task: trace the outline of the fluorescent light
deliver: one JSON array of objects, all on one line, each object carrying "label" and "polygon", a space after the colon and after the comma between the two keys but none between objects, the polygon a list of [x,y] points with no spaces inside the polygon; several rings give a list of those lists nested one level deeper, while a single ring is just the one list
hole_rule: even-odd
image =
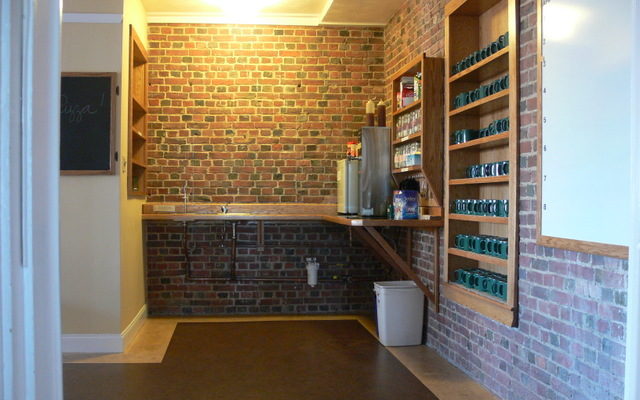
[{"label": "fluorescent light", "polygon": [[574,5],[567,4],[560,1],[554,1],[544,5],[543,14],[543,34],[546,39],[554,41],[565,41],[571,39],[576,33],[581,25],[585,23],[589,16],[589,12],[585,8]]},{"label": "fluorescent light", "polygon": [[229,22],[240,23],[253,22],[262,10],[281,1],[282,0],[205,0],[206,2],[215,6],[221,9],[224,16],[231,20]]}]

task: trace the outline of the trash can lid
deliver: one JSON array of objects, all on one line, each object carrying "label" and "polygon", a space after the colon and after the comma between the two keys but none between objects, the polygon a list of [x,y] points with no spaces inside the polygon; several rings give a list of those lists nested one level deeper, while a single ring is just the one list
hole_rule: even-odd
[{"label": "trash can lid", "polygon": [[412,289],[417,288],[416,282],[411,281],[407,280],[405,281],[390,281],[374,282],[374,287],[377,289],[387,290],[400,289],[400,290],[405,289]]}]

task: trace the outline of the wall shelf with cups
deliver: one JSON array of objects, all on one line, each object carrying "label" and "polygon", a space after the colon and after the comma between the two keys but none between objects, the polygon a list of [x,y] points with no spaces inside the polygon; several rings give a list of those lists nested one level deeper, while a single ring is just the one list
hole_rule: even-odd
[{"label": "wall shelf with cups", "polygon": [[518,13],[516,0],[451,0],[445,7],[446,20],[445,25],[445,140],[448,145],[445,154],[445,274],[444,295],[452,300],[509,326],[516,326],[518,312],[517,245],[518,109]]},{"label": "wall shelf with cups", "polygon": [[396,183],[411,175],[423,174],[431,192],[431,196],[436,200],[438,207],[442,207],[443,190],[442,137],[443,113],[444,59],[428,57],[422,54],[404,66],[392,76],[393,96],[392,102],[391,141],[392,174]]}]

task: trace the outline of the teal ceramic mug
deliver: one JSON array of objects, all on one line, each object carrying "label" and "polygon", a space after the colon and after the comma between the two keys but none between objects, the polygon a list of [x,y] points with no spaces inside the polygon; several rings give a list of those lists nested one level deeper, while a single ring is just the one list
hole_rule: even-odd
[{"label": "teal ceramic mug", "polygon": [[485,237],[476,236],[472,236],[473,238],[472,250],[476,253],[481,254],[485,253],[487,244],[487,238]]},{"label": "teal ceramic mug", "polygon": [[463,283],[464,279],[462,274],[466,271],[463,269],[458,269],[454,271],[454,273],[455,281],[458,283]]},{"label": "teal ceramic mug", "polygon": [[501,217],[507,217],[508,215],[508,200],[497,200],[496,215],[494,216]]},{"label": "teal ceramic mug", "polygon": [[496,245],[496,257],[502,258],[503,259],[507,259],[508,257],[508,240],[504,239],[501,240],[500,239]]},{"label": "teal ceramic mug", "polygon": [[461,234],[459,234],[455,236],[455,244],[456,248],[463,250],[468,250],[469,246],[469,235]]},{"label": "teal ceramic mug", "polygon": [[491,291],[492,294],[497,297],[503,300],[506,300],[507,296],[507,283],[503,281],[499,280],[496,280],[492,286]]}]

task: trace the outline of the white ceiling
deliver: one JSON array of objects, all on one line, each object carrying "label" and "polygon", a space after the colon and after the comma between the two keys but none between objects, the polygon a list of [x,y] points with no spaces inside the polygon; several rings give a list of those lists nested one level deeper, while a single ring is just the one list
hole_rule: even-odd
[{"label": "white ceiling", "polygon": [[[143,0],[150,23],[231,23],[289,25],[365,25],[378,26],[385,25],[402,4],[401,0]],[[253,13],[247,12],[254,8],[251,4],[259,4],[263,9]]]}]

